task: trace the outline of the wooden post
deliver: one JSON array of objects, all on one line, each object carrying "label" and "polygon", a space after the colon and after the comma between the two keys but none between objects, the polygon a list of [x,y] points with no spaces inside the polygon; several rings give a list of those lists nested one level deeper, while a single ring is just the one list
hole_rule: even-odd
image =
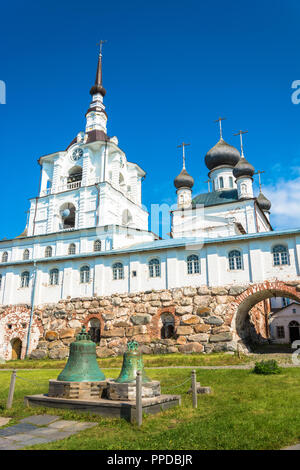
[{"label": "wooden post", "polygon": [[237,344],[237,353],[239,360],[241,358],[240,347],[238,342]]},{"label": "wooden post", "polygon": [[9,409],[12,407],[13,400],[14,394],[15,385],[16,379],[16,375],[17,371],[15,370],[13,370],[11,377],[9,392],[7,402],[6,408]]},{"label": "wooden post", "polygon": [[136,380],[136,419],[138,426],[142,426],[142,375],[141,371],[137,371]]},{"label": "wooden post", "polygon": [[193,407],[196,408],[197,408],[197,391],[196,374],[196,370],[192,370],[191,378],[192,384],[192,389]]}]

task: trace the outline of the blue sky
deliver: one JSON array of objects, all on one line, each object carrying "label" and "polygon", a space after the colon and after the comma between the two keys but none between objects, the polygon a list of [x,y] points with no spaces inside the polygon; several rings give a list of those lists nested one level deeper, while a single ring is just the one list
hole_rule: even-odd
[{"label": "blue sky", "polygon": [[34,2],[17,1],[1,6],[1,24],[0,77],[7,85],[7,103],[0,106],[1,152],[1,216],[0,237],[12,238],[23,231],[30,198],[37,195],[39,183],[39,168],[37,160],[41,155],[64,149],[85,125],[84,115],[90,102],[89,90],[94,80],[97,58],[97,42],[101,39],[109,40],[104,47],[104,85],[107,91],[105,102],[108,115],[108,132],[110,136],[116,135],[129,160],[136,162],[148,173],[143,188],[143,203],[148,206],[152,203],[175,202],[174,177],[181,171],[181,155],[177,145],[184,140],[192,144],[187,151],[187,168],[195,180],[194,194],[207,191],[207,170],[204,163],[205,153],[218,141],[218,127],[212,122],[220,115],[225,116],[224,139],[231,144],[240,145],[233,133],[240,129],[249,130],[244,142],[246,158],[258,169],[263,170],[263,192],[273,199],[272,221],[275,228],[300,227],[300,105],[291,103],[292,82],[300,78],[299,41],[299,22],[300,4],[297,0],[279,1],[274,0],[228,1],[132,1],[88,2],[70,1]]}]

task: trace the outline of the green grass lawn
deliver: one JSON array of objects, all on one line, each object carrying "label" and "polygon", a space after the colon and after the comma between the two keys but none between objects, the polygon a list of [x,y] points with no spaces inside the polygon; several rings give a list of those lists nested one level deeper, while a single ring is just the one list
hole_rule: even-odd
[{"label": "green grass lawn", "polygon": [[[177,354],[143,355],[144,363],[146,367],[154,367],[203,366],[240,365],[253,363],[257,360],[262,360],[262,354],[248,355],[241,355],[240,357],[235,353],[231,355],[225,353],[195,354]],[[39,369],[63,369],[67,360],[57,360],[45,359],[41,360],[27,359],[23,360],[8,361],[4,364],[0,364],[0,369]],[[103,358],[98,360],[100,367],[109,368],[121,368],[123,357],[118,355],[117,357]],[[270,358],[278,360],[281,363],[291,363],[291,354],[263,354],[264,359]]]},{"label": "green grass lawn", "polygon": [[[64,419],[88,420],[98,422],[97,426],[61,441],[32,447],[36,449],[76,450],[80,449],[91,450],[148,449],[152,450],[230,449],[278,449],[300,441],[300,386],[300,368],[283,369],[282,375],[262,376],[253,374],[250,370],[197,370],[197,378],[203,386],[211,386],[213,391],[212,395],[199,395],[198,408],[193,410],[191,396],[187,393],[189,382],[175,389],[173,387],[183,382],[190,374],[190,370],[180,369],[152,370],[148,368],[147,373],[151,378],[161,380],[162,392],[182,394],[182,406],[174,408],[162,413],[145,417],[141,428],[119,419],[111,419],[53,409],[25,408],[23,404],[24,395],[29,394],[46,393],[48,388],[48,379],[57,377],[60,370],[19,371],[18,376],[35,382],[29,382],[19,379],[17,381],[14,404],[12,410],[5,410],[11,372],[0,371],[0,415],[13,417],[12,425],[23,417],[44,412],[60,415]],[[120,371],[114,369],[105,369],[106,377],[116,377]]]}]

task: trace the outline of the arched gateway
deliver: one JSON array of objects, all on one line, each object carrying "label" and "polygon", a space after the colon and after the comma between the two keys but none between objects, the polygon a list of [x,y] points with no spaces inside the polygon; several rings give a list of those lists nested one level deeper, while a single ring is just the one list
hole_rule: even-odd
[{"label": "arched gateway", "polygon": [[300,289],[297,282],[289,284],[279,281],[270,282],[266,281],[267,282],[252,285],[236,297],[235,300],[228,304],[225,316],[225,323],[231,327],[234,339],[238,341],[240,340],[245,343],[255,334],[257,341],[268,338],[268,305],[267,300],[273,297],[283,297],[290,298],[300,303]]}]

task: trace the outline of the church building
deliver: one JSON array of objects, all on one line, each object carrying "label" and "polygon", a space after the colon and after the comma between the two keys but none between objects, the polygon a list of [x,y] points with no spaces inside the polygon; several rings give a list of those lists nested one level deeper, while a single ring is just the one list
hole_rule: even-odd
[{"label": "church building", "polygon": [[[174,180],[178,206],[170,212],[171,227],[170,238],[163,240],[149,229],[148,221],[149,215],[142,204],[142,184],[146,174],[138,162],[131,162],[119,145],[117,136],[109,137],[107,131],[108,116],[104,104],[105,91],[102,78],[102,53],[99,54],[95,83],[90,89],[91,101],[86,113],[85,130],[79,132],[66,149],[39,158],[41,177],[39,194],[31,199],[28,221],[24,233],[13,239],[0,240],[0,355],[8,359],[36,353],[36,357],[65,357],[70,342],[82,323],[86,323],[100,349],[100,355],[118,354],[128,338],[136,337],[151,352],[155,351],[154,339],[160,339],[165,352],[195,352],[215,350],[209,335],[223,334],[222,343],[223,350],[234,350],[241,336],[232,325],[224,325],[222,318],[222,295],[224,304],[250,286],[259,283],[278,281],[299,285],[300,229],[274,232],[270,219],[271,203],[261,191],[256,196],[253,189],[254,166],[245,158],[242,142],[240,151],[223,140],[220,119],[220,140],[204,155],[211,187],[207,193],[193,194],[194,177],[187,172],[185,160],[185,144],[183,144],[183,169]],[[58,347],[47,348],[55,340]],[[210,317],[218,319],[207,322]]]}]

